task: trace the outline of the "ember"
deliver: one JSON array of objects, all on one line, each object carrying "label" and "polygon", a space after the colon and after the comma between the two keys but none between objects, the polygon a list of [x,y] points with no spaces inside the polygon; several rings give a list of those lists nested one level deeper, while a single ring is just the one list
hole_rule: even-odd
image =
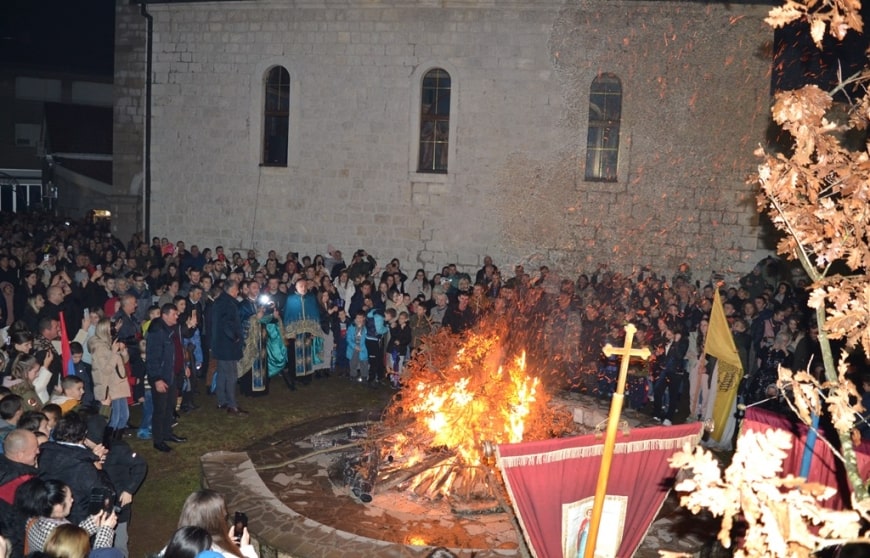
[{"label": "ember", "polygon": [[565,430],[548,406],[549,396],[541,388],[539,379],[527,373],[525,352],[509,356],[498,331],[473,332],[462,338],[442,332],[430,339],[423,352],[406,367],[405,387],[387,411],[384,422],[369,432],[372,441],[380,446],[370,448],[369,468],[373,466],[372,455],[378,452],[376,491],[394,488],[411,490],[431,498],[452,496],[467,500],[494,500],[489,454],[484,449],[496,444],[548,438],[561,434]]}]

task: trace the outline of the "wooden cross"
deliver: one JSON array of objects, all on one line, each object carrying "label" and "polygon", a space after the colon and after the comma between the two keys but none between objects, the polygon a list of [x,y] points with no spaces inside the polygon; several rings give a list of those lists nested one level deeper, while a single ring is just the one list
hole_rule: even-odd
[{"label": "wooden cross", "polygon": [[604,354],[609,357],[613,355],[622,355],[616,390],[612,397],[602,457],[590,521],[584,558],[593,558],[595,550],[614,450],[619,420],[624,401],[624,393],[630,359],[634,355],[644,360],[648,359],[651,353],[647,347],[636,349],[632,348],[632,341],[637,329],[630,323],[625,326],[626,335],[624,344],[622,348],[614,348],[608,342],[603,349]]}]

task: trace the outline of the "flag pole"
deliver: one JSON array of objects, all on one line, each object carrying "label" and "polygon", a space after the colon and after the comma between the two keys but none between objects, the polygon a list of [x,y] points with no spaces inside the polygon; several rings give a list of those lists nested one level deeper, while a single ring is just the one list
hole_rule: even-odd
[{"label": "flag pole", "polygon": [[637,330],[634,324],[629,323],[625,327],[626,335],[624,344],[622,348],[614,348],[609,343],[604,347],[603,351],[608,357],[617,354],[622,356],[616,390],[612,397],[599,473],[589,526],[587,541],[584,558],[593,558],[595,550],[613,456],[618,425],[624,401],[624,393],[627,374],[631,356],[637,356],[645,360],[650,356],[649,348],[632,349],[632,340]]}]

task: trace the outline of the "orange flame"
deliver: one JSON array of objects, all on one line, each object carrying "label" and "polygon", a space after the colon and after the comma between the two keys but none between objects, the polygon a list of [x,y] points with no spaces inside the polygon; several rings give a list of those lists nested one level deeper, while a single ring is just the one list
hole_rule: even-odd
[{"label": "orange flame", "polygon": [[418,422],[427,429],[431,447],[443,447],[454,450],[465,465],[480,465],[484,442],[501,443],[515,443],[523,440],[526,420],[537,400],[539,379],[527,375],[525,352],[505,366],[497,364],[502,355],[498,335],[473,334],[456,354],[455,361],[443,374],[443,379],[433,382],[431,378],[412,380],[413,389],[406,395],[405,406]]}]

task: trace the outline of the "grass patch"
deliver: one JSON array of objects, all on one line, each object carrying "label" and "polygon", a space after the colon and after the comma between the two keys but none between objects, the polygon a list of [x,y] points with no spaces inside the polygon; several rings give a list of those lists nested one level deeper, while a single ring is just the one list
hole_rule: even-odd
[{"label": "grass patch", "polygon": [[[129,526],[130,556],[136,558],[150,555],[162,549],[175,530],[182,504],[188,495],[201,487],[199,456],[214,451],[241,451],[259,439],[266,438],[291,426],[309,420],[341,413],[385,407],[393,393],[389,389],[371,390],[344,379],[334,377],[326,379],[314,379],[310,386],[298,387],[297,392],[290,392],[279,378],[271,383],[269,395],[255,398],[239,397],[239,404],[251,414],[246,418],[231,417],[216,407],[215,397],[200,394],[196,398],[199,410],[183,415],[175,431],[178,435],[187,437],[189,441],[183,444],[171,444],[175,450],[167,455],[154,450],[150,441],[141,441],[134,437],[127,439],[131,446],[145,457],[149,466],[148,477],[134,498],[132,519]],[[141,413],[140,407],[133,407],[131,421],[136,425]]]}]

